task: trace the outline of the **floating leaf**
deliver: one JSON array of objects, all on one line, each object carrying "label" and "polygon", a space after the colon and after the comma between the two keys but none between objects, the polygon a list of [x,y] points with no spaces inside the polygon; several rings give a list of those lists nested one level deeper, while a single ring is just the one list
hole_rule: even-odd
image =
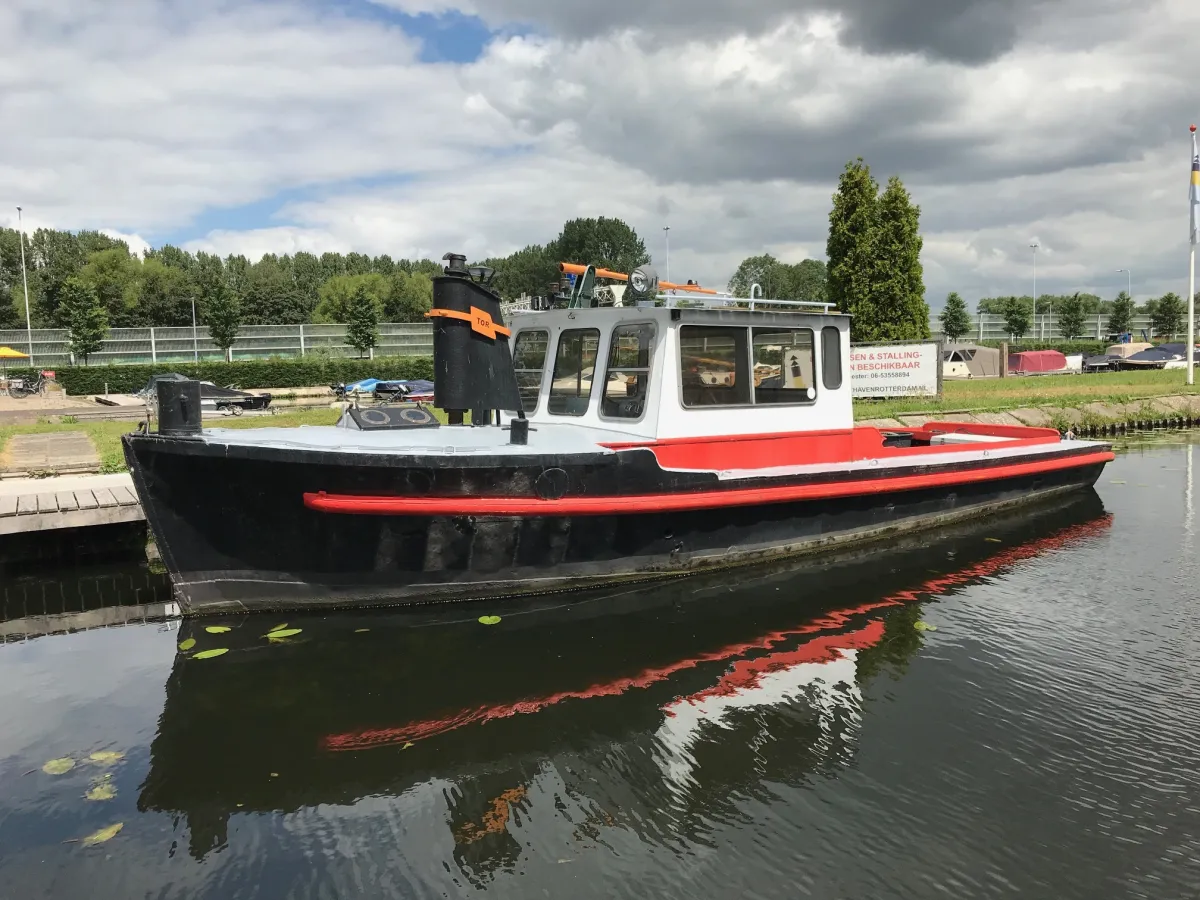
[{"label": "floating leaf", "polygon": [[488,625],[493,625],[498,624],[501,620],[501,616],[491,615],[480,616],[478,620],[481,624]]},{"label": "floating leaf", "polygon": [[402,749],[408,749],[414,746],[415,745],[411,742],[407,742],[403,745]]},{"label": "floating leaf", "polygon": [[274,640],[287,638],[295,635],[301,633],[302,629],[298,628],[294,628],[268,632],[265,636],[269,639]]},{"label": "floating leaf", "polygon": [[275,772],[271,772],[270,775],[270,777],[278,777],[279,773]]},{"label": "floating leaf", "polygon": [[123,823],[117,823],[83,838],[83,846],[91,846],[108,841],[117,835],[123,829]]},{"label": "floating leaf", "polygon": [[358,628],[360,629],[355,629],[355,633],[363,633],[368,632],[371,630],[367,628]]},{"label": "floating leaf", "polygon": [[214,634],[218,634],[230,632],[232,629],[228,626],[208,626],[204,629],[209,633]]},{"label": "floating leaf", "polygon": [[42,767],[42,771],[51,775],[61,775],[73,769],[75,765],[75,761],[70,758],[57,758],[47,761]]},{"label": "floating leaf", "polygon": [[1112,479],[1111,484],[1118,485],[1125,485],[1127,482],[1123,480],[1113,480]]},{"label": "floating leaf", "polygon": [[185,652],[192,649],[196,644],[196,640],[193,638],[187,638],[178,645],[180,651],[184,651]]},{"label": "floating leaf", "polygon": [[288,623],[282,623],[270,629],[268,633],[271,633],[283,630],[287,628]]},{"label": "floating leaf", "polygon": [[985,541],[989,542],[1002,543],[1001,539],[993,537],[987,537]]},{"label": "floating leaf", "polygon": [[937,627],[929,623],[919,620],[914,623],[914,629],[921,632],[932,631],[936,631]]},{"label": "floating leaf", "polygon": [[100,783],[96,784],[86,792],[85,798],[90,801],[103,801],[113,799],[116,795],[116,788],[108,781],[103,781]]},{"label": "floating leaf", "polygon": [[221,648],[217,649],[212,649],[203,651],[195,654],[193,658],[198,660],[214,658],[225,654],[228,652],[228,648]]},{"label": "floating leaf", "polygon": [[97,751],[89,755],[89,760],[96,763],[105,764],[109,764],[118,761],[124,757],[124,753],[116,751]]}]

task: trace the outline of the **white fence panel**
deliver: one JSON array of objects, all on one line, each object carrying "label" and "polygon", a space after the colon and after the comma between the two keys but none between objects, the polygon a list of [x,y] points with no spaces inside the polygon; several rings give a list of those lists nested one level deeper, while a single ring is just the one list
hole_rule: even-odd
[{"label": "white fence panel", "polygon": [[[207,329],[186,327],[112,328],[100,350],[89,357],[88,364],[158,364],[164,366],[197,360],[222,360],[226,355],[212,343]],[[242,326],[232,351],[233,359],[263,359],[275,357],[296,357],[316,352],[339,357],[357,357],[359,352],[345,343],[347,326],[343,324],[306,325]],[[379,339],[374,355],[393,356],[432,356],[432,326],[427,323],[384,323],[379,326]],[[34,329],[32,333],[31,365],[42,368],[62,367],[73,363],[66,329]],[[31,353],[30,335],[23,329],[0,330],[0,345]]]}]

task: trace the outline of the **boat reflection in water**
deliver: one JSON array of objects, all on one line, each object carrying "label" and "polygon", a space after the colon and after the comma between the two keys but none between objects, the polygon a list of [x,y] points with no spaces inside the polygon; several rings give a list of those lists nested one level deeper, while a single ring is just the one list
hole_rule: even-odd
[{"label": "boat reflection in water", "polygon": [[[404,822],[444,803],[450,834],[425,842],[453,842],[453,859],[474,883],[516,865],[527,843],[602,843],[629,838],[667,847],[696,840],[748,797],[767,796],[770,783],[799,784],[836,772],[854,759],[863,729],[863,689],[881,672],[898,675],[923,645],[922,602],[1001,572],[1014,563],[1107,529],[1110,519],[1091,492],[1059,510],[989,521],[986,532],[962,529],[918,538],[874,558],[868,579],[856,557],[831,558],[823,569],[798,576],[784,567],[675,583],[505,608],[503,622],[487,628],[476,620],[487,608],[459,607],[448,613],[346,613],[292,619],[301,632],[286,642],[263,638],[275,620],[230,617],[231,633],[213,635],[204,629],[217,621],[184,622],[179,639],[196,638],[196,649],[229,647],[223,657],[199,661],[180,653],[173,668],[139,808],[187,816],[191,854],[198,859],[227,843],[230,816],[256,812],[363,806],[362,816],[378,815],[380,800]],[[377,835],[361,853],[397,851]]]}]

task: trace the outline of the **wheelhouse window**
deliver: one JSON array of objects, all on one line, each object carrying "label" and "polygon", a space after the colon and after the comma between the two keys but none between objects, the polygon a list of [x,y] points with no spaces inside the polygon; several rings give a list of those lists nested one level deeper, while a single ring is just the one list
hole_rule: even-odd
[{"label": "wheelhouse window", "polygon": [[793,404],[815,402],[816,390],[813,330],[807,329],[753,328],[753,343],[756,404]]},{"label": "wheelhouse window", "polygon": [[590,401],[600,333],[598,329],[569,329],[561,333],[556,354],[548,402],[548,412],[555,415],[583,416],[587,411]]},{"label": "wheelhouse window", "polygon": [[638,419],[644,414],[650,383],[652,354],[655,337],[655,327],[652,322],[617,326],[613,329],[600,412],[603,417]]},{"label": "wheelhouse window", "polygon": [[540,391],[548,349],[549,332],[545,330],[527,330],[519,333],[515,341],[513,355],[513,364],[523,411],[530,414],[535,412],[538,405]]},{"label": "wheelhouse window", "polygon": [[684,325],[679,327],[679,340],[683,406],[690,407],[746,405],[751,403],[750,388],[751,383],[747,333],[746,328]]},{"label": "wheelhouse window", "polygon": [[842,366],[840,330],[832,326],[824,326],[821,333],[821,352],[822,382],[825,389],[830,390],[838,390],[842,385]]}]

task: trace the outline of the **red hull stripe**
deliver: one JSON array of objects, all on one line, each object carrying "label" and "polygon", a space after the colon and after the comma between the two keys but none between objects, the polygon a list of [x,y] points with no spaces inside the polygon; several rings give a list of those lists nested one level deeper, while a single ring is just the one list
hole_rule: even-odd
[{"label": "red hull stripe", "polygon": [[498,516],[577,516],[654,513],[746,506],[806,500],[817,500],[991,481],[1106,463],[1116,458],[1110,450],[1079,456],[1061,457],[1032,462],[926,474],[826,483],[679,493],[614,496],[570,496],[555,500],[531,498],[461,496],[443,497],[417,496],[370,496],[328,494],[324,492],[306,492],[303,496],[306,507],[322,512],[347,514],[440,516],[455,515]]}]

